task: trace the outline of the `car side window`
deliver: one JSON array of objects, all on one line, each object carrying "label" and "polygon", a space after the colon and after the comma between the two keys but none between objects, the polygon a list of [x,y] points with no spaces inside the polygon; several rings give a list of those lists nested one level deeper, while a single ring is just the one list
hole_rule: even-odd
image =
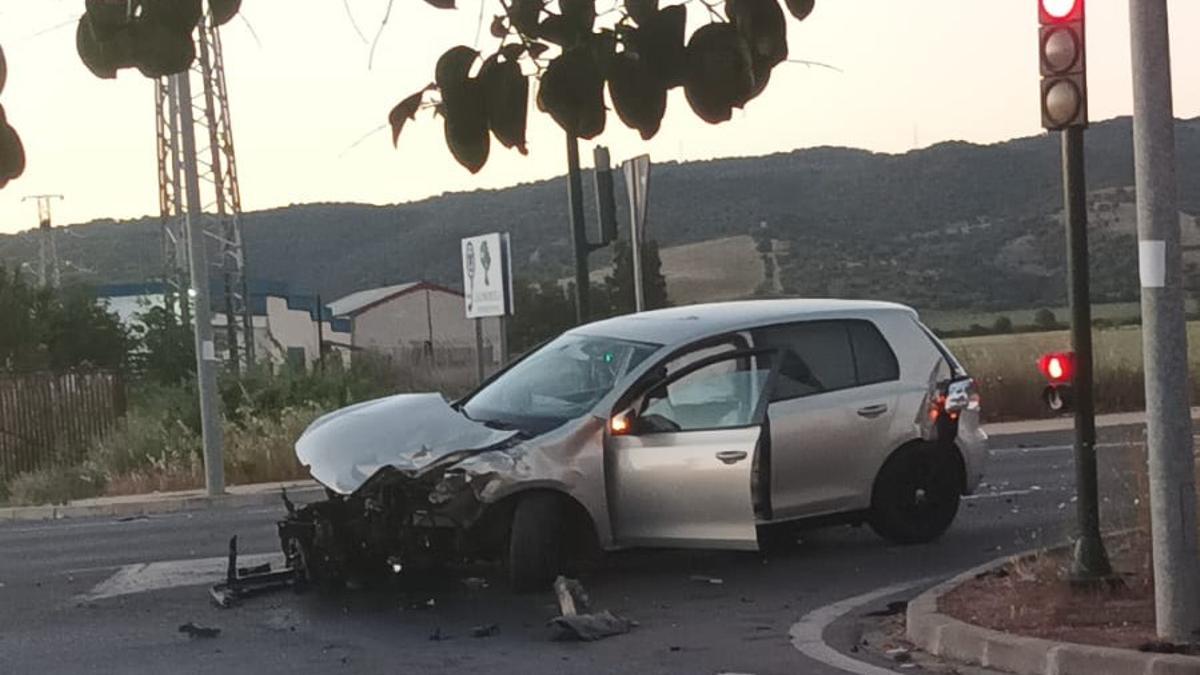
[{"label": "car side window", "polygon": [[732,356],[699,368],[649,391],[644,398],[639,415],[642,431],[651,433],[736,428],[753,424],[770,371],[769,359],[765,357]]},{"label": "car side window", "polygon": [[752,331],[756,346],[777,349],[781,356],[780,367],[771,399],[775,401],[792,399],[855,386],[857,380],[853,353],[849,335],[843,321],[816,321],[768,327]]},{"label": "car side window", "polygon": [[857,370],[857,382],[859,386],[899,380],[899,365],[895,354],[886,340],[875,325],[867,321],[851,321],[847,322]]}]

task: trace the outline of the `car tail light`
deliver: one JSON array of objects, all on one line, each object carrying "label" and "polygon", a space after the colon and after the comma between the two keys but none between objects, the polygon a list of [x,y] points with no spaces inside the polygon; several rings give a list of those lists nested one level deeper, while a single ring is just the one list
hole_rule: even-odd
[{"label": "car tail light", "polygon": [[931,398],[929,417],[931,422],[936,422],[944,415],[951,421],[956,421],[963,411],[981,409],[981,400],[975,380],[970,378],[964,378],[946,382],[938,387],[936,395]]}]

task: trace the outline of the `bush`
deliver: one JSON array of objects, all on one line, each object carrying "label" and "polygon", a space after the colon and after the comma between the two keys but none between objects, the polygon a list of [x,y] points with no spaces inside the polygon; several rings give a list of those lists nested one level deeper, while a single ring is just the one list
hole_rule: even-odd
[{"label": "bush", "polygon": [[244,484],[306,478],[308,473],[295,457],[294,443],[308,426],[326,411],[313,404],[284,408],[275,417],[243,415],[241,424],[234,424],[227,421],[224,426],[224,439],[226,478],[232,484]]},{"label": "bush", "polygon": [[79,467],[56,467],[19,474],[9,481],[7,488],[9,495],[9,502],[15,505],[64,504],[72,500],[90,498],[103,494],[105,486],[104,478],[91,470]]}]

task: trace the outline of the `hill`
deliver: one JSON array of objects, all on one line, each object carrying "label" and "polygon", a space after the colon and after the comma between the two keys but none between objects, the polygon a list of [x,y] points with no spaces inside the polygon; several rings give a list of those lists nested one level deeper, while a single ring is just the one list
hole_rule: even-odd
[{"label": "hill", "polygon": [[[744,235],[775,241],[767,290],[814,295],[874,296],[904,301],[923,307],[983,309],[1061,303],[1064,296],[1062,226],[1054,219],[1061,208],[1058,137],[1045,134],[986,146],[953,141],[898,155],[825,147],[757,157],[655,165],[652,181],[648,231],[665,247]],[[245,214],[244,229],[252,277],[280,281],[331,298],[365,287],[421,278],[458,285],[458,239],[494,229],[512,231],[518,273],[551,279],[568,275],[570,245],[563,177],[506,189],[450,194],[401,205],[305,204]],[[160,244],[157,218],[123,222],[99,221],[69,227],[72,236],[59,236],[60,256],[90,271],[80,278],[92,282],[139,281],[160,275]],[[1093,208],[1128,209],[1133,181],[1131,120],[1120,118],[1093,125],[1087,137],[1088,186],[1094,194]],[[1097,297],[1111,301],[1136,299],[1136,248],[1127,227],[1096,227]],[[1178,123],[1181,209],[1200,215],[1200,122],[1199,118]],[[34,237],[0,236],[0,263],[11,265],[38,258]],[[680,258],[712,266],[712,255]],[[601,252],[592,260],[595,267],[608,263]],[[618,209],[625,201],[618,180]]]}]

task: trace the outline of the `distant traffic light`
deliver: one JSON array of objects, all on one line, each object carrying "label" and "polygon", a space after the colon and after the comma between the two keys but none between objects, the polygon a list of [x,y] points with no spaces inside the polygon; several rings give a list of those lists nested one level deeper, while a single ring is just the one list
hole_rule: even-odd
[{"label": "distant traffic light", "polygon": [[1043,127],[1049,130],[1060,130],[1072,127],[1084,127],[1088,124],[1084,0],[1039,0],[1039,58],[1041,77],[1041,106]]},{"label": "distant traffic light", "polygon": [[594,174],[597,209],[597,231],[598,241],[594,243],[599,246],[608,245],[617,239],[617,227],[614,191],[614,181],[611,168],[609,151],[604,146],[597,146],[594,150],[594,157],[595,167]]}]

